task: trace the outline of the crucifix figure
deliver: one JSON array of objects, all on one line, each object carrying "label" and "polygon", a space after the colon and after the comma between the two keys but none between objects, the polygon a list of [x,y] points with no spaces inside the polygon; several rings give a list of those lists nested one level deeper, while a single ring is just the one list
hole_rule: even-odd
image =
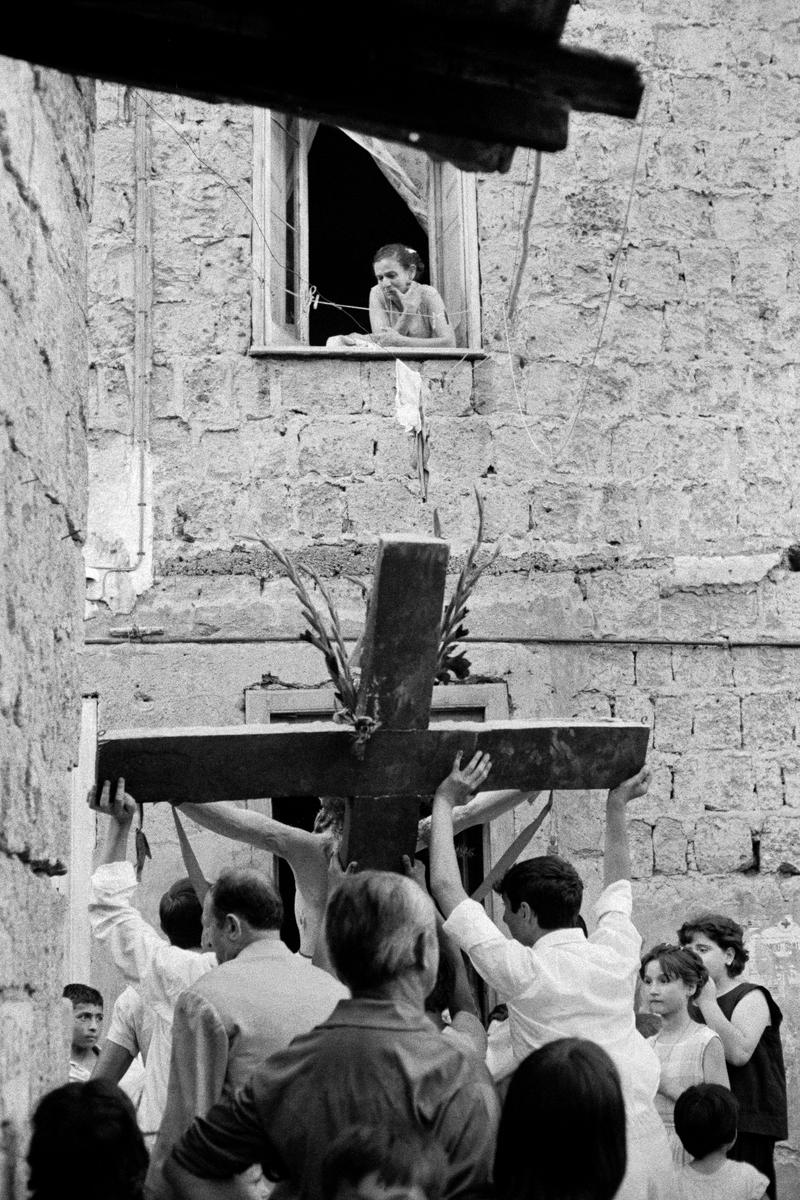
[{"label": "crucifix figure", "polygon": [[[169,799],[211,828],[220,828],[217,820],[204,818],[200,806],[216,801],[315,795],[345,797],[344,826],[339,856],[343,865],[354,861],[361,867],[401,870],[404,854],[413,859],[418,837],[419,808],[450,771],[458,750],[466,760],[480,750],[491,755],[493,784],[500,789],[523,789],[528,796],[544,789],[606,789],[635,774],[643,766],[649,733],[646,726],[615,721],[536,720],[476,723],[450,722],[428,728],[449,549],[442,539],[407,535],[380,539],[363,646],[356,718],[365,718],[372,730],[364,746],[350,728],[331,722],[283,727],[252,725],[219,729],[132,730],[111,732],[99,738],[98,781],[124,777],[126,789],[141,803]],[[317,891],[327,892],[327,861],[311,843],[307,855],[319,877]],[[505,792],[483,805],[483,820],[522,798],[517,792]],[[248,840],[247,818],[270,819],[236,809],[242,829],[224,831]],[[280,854],[265,825],[261,845]],[[319,836],[297,830],[300,840]]]}]

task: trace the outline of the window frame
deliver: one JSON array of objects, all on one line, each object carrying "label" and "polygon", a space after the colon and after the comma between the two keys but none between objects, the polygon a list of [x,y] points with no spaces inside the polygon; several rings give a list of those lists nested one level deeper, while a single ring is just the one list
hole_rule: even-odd
[{"label": "window frame", "polygon": [[[430,163],[429,216],[430,281],[444,297],[447,306],[449,286],[443,279],[445,272],[458,275],[464,298],[466,338],[454,348],[388,347],[385,352],[341,350],[309,345],[307,308],[298,297],[298,316],[293,330],[273,317],[273,294],[286,291],[286,272],[282,254],[276,249],[271,201],[277,166],[285,173],[285,160],[273,135],[273,120],[279,118],[297,128],[299,153],[296,168],[297,225],[295,274],[301,281],[296,290],[302,294],[308,281],[308,183],[307,156],[317,123],[256,107],[253,111],[252,321],[251,354],[258,357],[284,353],[294,357],[445,358],[482,357],[478,247],[477,190],[475,176],[440,161]],[[450,253],[445,265],[444,240],[449,239]],[[453,223],[460,225],[452,237]]]}]

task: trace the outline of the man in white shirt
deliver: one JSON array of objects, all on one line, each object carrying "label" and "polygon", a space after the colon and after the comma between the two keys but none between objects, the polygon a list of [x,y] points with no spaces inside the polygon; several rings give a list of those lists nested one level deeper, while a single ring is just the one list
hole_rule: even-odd
[{"label": "man in white shirt", "polygon": [[105,784],[98,800],[92,790],[89,795],[90,807],[109,818],[106,840],[101,860],[90,882],[89,916],[95,938],[106,948],[129,982],[136,986],[146,1006],[153,1012],[153,1025],[138,1116],[141,1129],[147,1135],[155,1135],[159,1129],[167,1096],[174,1006],[182,992],[217,964],[214,953],[201,953],[202,908],[188,880],[178,880],[162,897],[159,910],[162,927],[170,941],[165,940],[149,925],[132,903],[136,882],[133,864],[127,860],[128,839],[136,805],[134,799],[125,793],[124,779],[119,779],[112,799],[109,782]]},{"label": "man in white shirt", "polygon": [[597,927],[587,938],[577,922],[584,890],[580,877],[572,865],[550,854],[513,865],[496,887],[505,902],[504,920],[512,936],[507,940],[480,905],[466,897],[453,845],[452,807],[484,783],[491,766],[488,756],[477,754],[462,771],[460,753],[449,776],[438,788],[432,805],[431,888],[446,919],[444,928],[469,955],[475,968],[507,1004],[514,1067],[535,1049],[552,1040],[572,1036],[594,1040],[610,1054],[619,1072],[628,1116],[628,1170],[617,1200],[646,1200],[670,1196],[674,1177],[665,1133],[653,1103],[659,1080],[658,1059],[635,1027],[634,997],[642,940],[631,919],[632,901],[626,807],[630,800],[646,793],[651,776],[648,768],[608,792],[604,868],[605,888],[596,905]]}]

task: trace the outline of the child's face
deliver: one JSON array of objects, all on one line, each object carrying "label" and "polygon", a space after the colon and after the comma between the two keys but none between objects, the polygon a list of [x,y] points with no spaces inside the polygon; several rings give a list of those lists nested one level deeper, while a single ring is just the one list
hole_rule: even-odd
[{"label": "child's face", "polygon": [[397,259],[391,258],[385,258],[376,261],[372,266],[378,283],[385,292],[394,290],[403,294],[407,291],[414,279],[414,269],[407,269],[402,267]]},{"label": "child's face", "polygon": [[418,1185],[386,1184],[379,1179],[377,1172],[372,1172],[364,1177],[358,1184],[343,1182],[339,1187],[335,1195],[335,1200],[426,1200],[425,1194]]},{"label": "child's face", "polygon": [[707,935],[701,932],[693,932],[687,944],[689,948],[695,951],[701,959],[714,983],[719,983],[728,978],[729,973],[728,969],[734,958],[734,951],[730,949],[723,949]]},{"label": "child's face", "polygon": [[645,967],[643,984],[651,1012],[661,1015],[667,1015],[686,1009],[690,997],[695,989],[680,978],[669,978],[663,971],[658,960],[651,960]]},{"label": "child's face", "polygon": [[103,1019],[103,1008],[94,1004],[76,1004],[73,1009],[73,1022],[72,1045],[74,1049],[84,1051],[96,1045],[98,1041]]}]

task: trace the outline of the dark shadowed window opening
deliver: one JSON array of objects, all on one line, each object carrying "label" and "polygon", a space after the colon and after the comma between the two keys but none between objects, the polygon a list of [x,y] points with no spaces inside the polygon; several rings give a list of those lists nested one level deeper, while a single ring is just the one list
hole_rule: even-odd
[{"label": "dark shadowed window opening", "polygon": [[[369,332],[368,297],[375,280],[372,268],[373,255],[380,246],[394,242],[406,244],[418,251],[428,266],[429,262],[427,235],[407,205],[378,168],[370,154],[338,129],[321,125],[317,128],[308,156],[309,258],[309,281],[326,300],[362,307],[343,311],[321,304],[310,312],[310,345],[324,345],[329,336],[351,332]],[[426,272],[421,282],[430,282]]]}]

